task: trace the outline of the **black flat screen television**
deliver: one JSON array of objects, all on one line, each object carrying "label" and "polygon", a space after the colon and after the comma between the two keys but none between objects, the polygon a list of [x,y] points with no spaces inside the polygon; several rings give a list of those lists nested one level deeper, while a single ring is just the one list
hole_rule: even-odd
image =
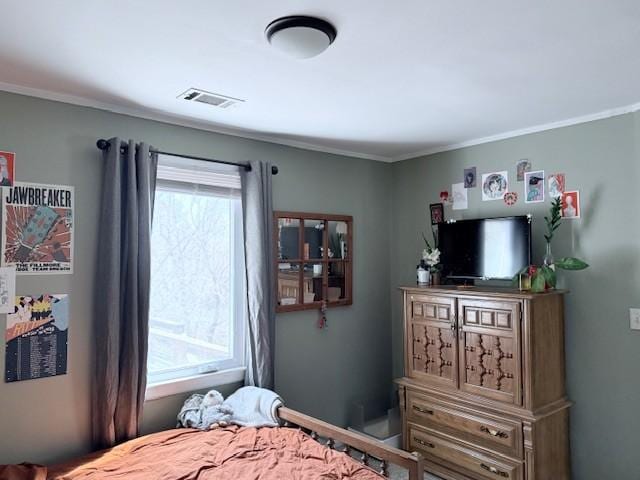
[{"label": "black flat screen television", "polygon": [[[299,226],[283,226],[280,231],[280,254],[282,259],[296,259],[303,258],[303,252],[299,252]],[[305,227],[304,232],[304,242],[309,244],[310,258],[321,258],[322,236],[322,231],[314,227]]]},{"label": "black flat screen television", "polygon": [[526,266],[531,264],[531,222],[528,216],[509,217],[465,220],[439,224],[438,229],[439,248],[441,252],[442,273],[444,277],[455,279],[510,279]]}]

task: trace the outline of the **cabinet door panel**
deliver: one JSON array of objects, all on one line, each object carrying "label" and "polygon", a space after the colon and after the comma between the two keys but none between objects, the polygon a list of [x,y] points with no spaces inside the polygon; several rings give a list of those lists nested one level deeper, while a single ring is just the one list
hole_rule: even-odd
[{"label": "cabinet door panel", "polygon": [[457,388],[458,376],[458,367],[457,342],[455,325],[456,319],[455,299],[443,297],[409,294],[407,300],[406,322],[407,328],[407,340],[406,344],[408,376],[441,385]]},{"label": "cabinet door panel", "polygon": [[461,390],[521,406],[521,390],[520,316],[521,306],[519,302],[508,302],[488,300],[459,299],[458,304],[459,330],[459,342],[460,386]]}]

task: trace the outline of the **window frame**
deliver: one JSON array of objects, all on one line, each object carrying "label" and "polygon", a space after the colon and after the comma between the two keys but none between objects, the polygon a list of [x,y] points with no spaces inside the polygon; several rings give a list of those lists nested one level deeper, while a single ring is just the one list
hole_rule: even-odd
[{"label": "window frame", "polygon": [[[209,185],[189,179],[185,181],[162,177],[160,171],[156,183],[156,191],[164,191],[197,195],[202,195],[232,199],[232,227],[230,231],[231,263],[230,267],[232,288],[232,315],[230,333],[232,340],[233,358],[217,361],[212,360],[192,365],[165,369],[153,374],[147,371],[147,386],[146,399],[152,399],[174,394],[218,385],[222,382],[229,383],[242,380],[246,366],[246,332],[247,328],[246,287],[246,280],[244,260],[243,223],[241,192],[238,188],[229,187],[226,181],[221,186]],[[202,174],[202,169],[192,169],[186,165],[178,167],[185,171],[191,170],[196,174]],[[214,170],[213,179],[222,175]],[[171,162],[171,166],[175,171],[175,163]]]}]

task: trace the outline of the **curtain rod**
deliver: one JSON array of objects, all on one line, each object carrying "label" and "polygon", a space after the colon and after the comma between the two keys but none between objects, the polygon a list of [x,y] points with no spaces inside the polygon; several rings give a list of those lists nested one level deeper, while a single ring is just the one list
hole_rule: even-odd
[{"label": "curtain rod", "polygon": [[[150,153],[171,156],[216,163],[236,166],[244,168],[247,171],[251,171],[251,165],[247,163],[239,163],[221,160],[190,155],[173,153],[157,150],[150,150]],[[96,143],[98,149],[105,151],[110,147],[110,142],[104,139],[99,139]],[[279,170],[277,166],[273,165],[271,169],[273,175],[277,175]],[[123,149],[128,148],[124,146]]]}]

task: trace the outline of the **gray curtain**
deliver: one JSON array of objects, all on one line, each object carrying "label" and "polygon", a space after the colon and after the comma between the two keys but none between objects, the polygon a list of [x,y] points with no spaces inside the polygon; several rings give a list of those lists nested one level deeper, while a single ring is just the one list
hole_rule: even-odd
[{"label": "gray curtain", "polygon": [[[138,436],[146,385],[146,368],[148,344],[148,325],[150,278],[150,237],[157,168],[157,155],[149,155],[150,146],[143,143],[137,145],[134,141],[125,142],[117,138],[111,138],[109,148],[104,154],[104,170],[97,264],[97,287],[95,301],[95,376],[92,387],[92,428],[94,448],[105,448]],[[121,147],[127,147],[125,153],[121,153]]]},{"label": "gray curtain", "polygon": [[273,217],[271,164],[266,162],[253,161],[251,171],[242,173],[242,195],[247,289],[248,311],[247,369],[245,380],[246,384],[272,389],[274,385],[275,300],[274,275],[272,259],[273,249]]}]

